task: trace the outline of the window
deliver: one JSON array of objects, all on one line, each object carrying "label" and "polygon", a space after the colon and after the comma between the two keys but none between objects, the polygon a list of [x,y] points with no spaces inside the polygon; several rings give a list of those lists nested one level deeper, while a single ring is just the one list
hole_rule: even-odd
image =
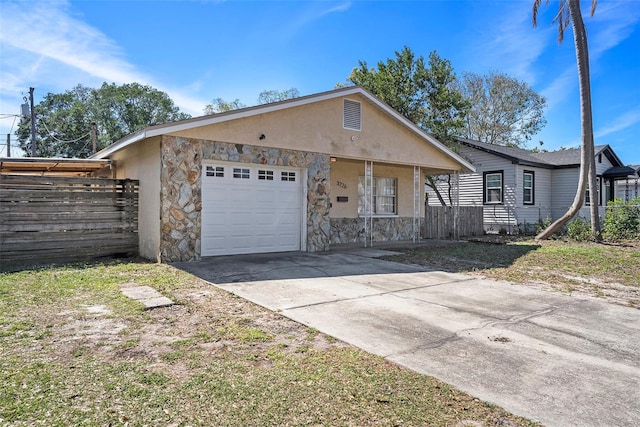
[{"label": "window", "polygon": [[296,173],[294,172],[287,172],[283,171],[282,173],[281,171],[281,181],[287,181],[294,182],[296,179]]},{"label": "window", "polygon": [[[600,200],[600,188],[601,184],[600,181],[600,177],[596,177],[597,201],[598,205],[601,205]],[[589,207],[591,202],[590,197],[590,193],[589,186],[587,183],[587,186],[585,198],[585,205]]]},{"label": "window", "polygon": [[523,204],[534,204],[534,171],[524,171],[523,176]]},{"label": "window", "polygon": [[273,181],[274,179],[274,172],[269,170],[259,170],[258,173],[258,179],[261,180],[266,180]]},{"label": "window", "polygon": [[224,177],[224,167],[216,166],[206,166],[206,176],[213,177]]},{"label": "window", "polygon": [[372,185],[372,195],[373,199],[371,208],[373,212],[368,212],[365,208],[365,177],[359,177],[358,184],[358,215],[370,214],[377,215],[397,215],[396,197],[397,189],[397,180],[393,178],[374,177]]},{"label": "window", "polygon": [[344,104],[343,127],[346,129],[360,131],[361,129],[361,103],[356,101],[345,99]]},{"label": "window", "polygon": [[495,172],[484,172],[484,204],[499,204],[503,203],[503,171],[499,171]]},{"label": "window", "polygon": [[248,179],[250,178],[250,171],[247,167],[247,169],[243,168],[234,168],[233,171],[233,178]]}]

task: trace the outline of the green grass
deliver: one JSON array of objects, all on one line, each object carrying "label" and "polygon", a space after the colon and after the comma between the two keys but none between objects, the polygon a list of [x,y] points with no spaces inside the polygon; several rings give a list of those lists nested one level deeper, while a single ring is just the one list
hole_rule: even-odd
[{"label": "green grass", "polygon": [[[121,425],[262,426],[276,425],[443,426],[472,421],[484,425],[532,425],[529,421],[513,416],[502,409],[480,401],[430,377],[412,372],[332,339],[320,340],[321,332],[278,317],[250,303],[216,289],[187,274],[165,265],[130,262],[116,262],[108,264],[60,267],[0,275],[0,425],[17,426]],[[182,303],[176,307],[147,311],[121,295],[118,285],[132,281],[151,286]],[[104,306],[98,315],[86,308]]]},{"label": "green grass", "polygon": [[474,242],[465,242],[446,245],[437,248],[399,249],[404,254],[387,258],[391,260],[428,266],[454,272],[476,272],[493,279],[500,279],[518,283],[544,283],[561,290],[568,291],[580,289],[595,296],[604,296],[621,291],[627,295],[625,303],[629,305],[638,305],[640,297],[640,247],[637,243],[626,245],[612,245],[563,241],[553,241],[537,242],[529,239],[501,244]]}]

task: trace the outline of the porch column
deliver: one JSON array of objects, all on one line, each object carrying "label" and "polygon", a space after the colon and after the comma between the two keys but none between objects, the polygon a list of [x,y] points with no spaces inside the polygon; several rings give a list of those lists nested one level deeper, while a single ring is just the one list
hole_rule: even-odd
[{"label": "porch column", "polygon": [[[421,183],[421,168],[417,166],[414,166],[414,175],[413,198],[414,207],[413,212],[413,243],[417,243],[418,235],[420,229],[419,220],[420,216],[421,196],[421,189],[420,191]],[[424,185],[422,190],[424,192]]]},{"label": "porch column", "polygon": [[364,238],[364,247],[367,247],[368,243],[367,240],[371,241],[368,246],[372,246],[373,238],[373,161],[365,161],[364,193],[364,231],[365,229]]}]

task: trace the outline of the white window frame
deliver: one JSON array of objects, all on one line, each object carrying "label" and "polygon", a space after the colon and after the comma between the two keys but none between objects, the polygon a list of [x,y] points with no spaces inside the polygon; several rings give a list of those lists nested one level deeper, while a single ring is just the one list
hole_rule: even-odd
[{"label": "white window frame", "polygon": [[[525,170],[523,173],[523,205],[535,205],[535,195],[534,191],[535,185],[535,171]],[[527,175],[531,175],[531,183],[530,187],[527,187],[525,178]],[[530,190],[530,199],[527,201],[526,194],[526,190]]]},{"label": "white window frame", "polygon": [[[373,201],[370,205],[374,212],[365,212],[365,208],[364,197],[365,199],[364,187],[365,177],[361,175],[358,179],[358,212],[359,216],[370,215],[380,217],[392,217],[398,215],[398,205],[397,201],[398,187],[398,179],[394,177],[373,177],[372,192]],[[388,181],[393,181],[393,194],[389,194],[391,187],[378,188]],[[392,212],[388,212],[384,207],[392,206]]]},{"label": "white window frame", "polygon": [[[483,200],[484,204],[491,205],[504,204],[504,171],[491,171],[489,172],[485,172],[483,176]],[[500,187],[494,186],[490,187],[487,185],[489,177],[496,175],[500,177]],[[494,191],[499,189],[499,200],[495,201],[489,199],[490,190]]]},{"label": "white window frame", "polygon": [[[601,200],[600,193],[601,195],[601,177],[597,176],[596,179],[597,201],[597,205],[600,206],[602,205]],[[585,206],[590,206],[590,192],[589,185],[587,182],[587,186],[585,194]]]}]

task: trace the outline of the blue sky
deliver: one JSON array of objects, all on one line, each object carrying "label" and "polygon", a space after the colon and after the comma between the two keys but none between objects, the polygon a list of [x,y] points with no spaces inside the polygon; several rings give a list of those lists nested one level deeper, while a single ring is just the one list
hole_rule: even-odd
[{"label": "blue sky", "polygon": [[[30,85],[35,88],[36,102],[49,92],[60,93],[78,84],[97,88],[103,81],[119,83],[138,82],[166,91],[182,110],[197,117],[211,100],[218,97],[254,105],[261,90],[297,88],[304,95],[333,89],[337,83],[342,83],[361,59],[371,66],[392,56],[405,45],[426,58],[432,50],[450,61],[457,73],[499,71],[525,81],[548,99],[547,125],[532,141],[533,148],[541,139],[548,150],[579,145],[580,138],[579,98],[572,31],[566,32],[564,44],[557,44],[557,30],[551,23],[558,1],[553,1],[542,9],[538,28],[531,28],[531,0],[473,1],[206,1],[12,1],[0,0],[0,130],[2,144],[15,122],[8,114],[17,114]],[[582,0],[589,40],[596,144],[610,144],[625,164],[640,163],[640,0],[600,1],[594,17],[588,15],[589,0]]]}]

